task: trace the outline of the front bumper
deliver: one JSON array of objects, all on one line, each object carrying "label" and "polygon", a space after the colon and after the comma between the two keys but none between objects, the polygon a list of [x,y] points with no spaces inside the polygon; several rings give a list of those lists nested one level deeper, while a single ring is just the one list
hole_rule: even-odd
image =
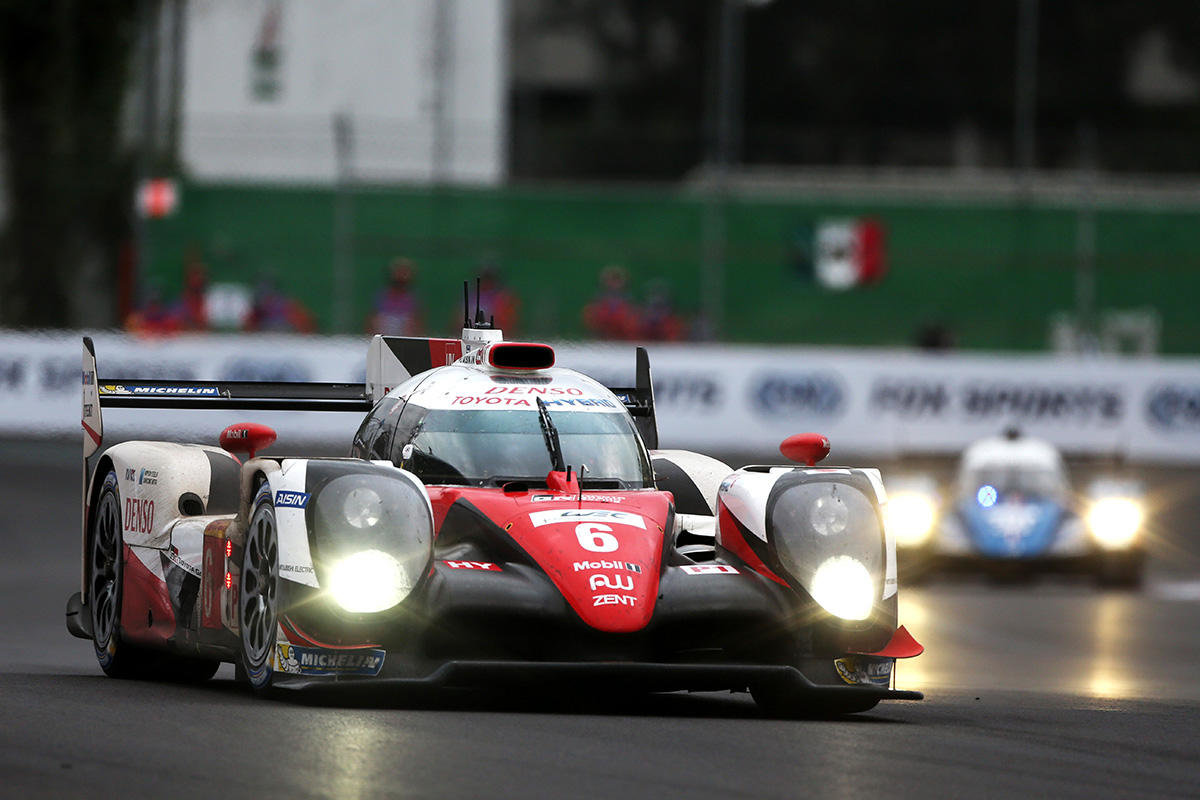
[{"label": "front bumper", "polygon": [[280,689],[312,691],[332,691],[338,694],[374,693],[417,688],[520,688],[567,689],[586,687],[591,690],[604,688],[646,692],[747,690],[766,684],[786,688],[815,703],[836,698],[858,697],[879,700],[922,700],[923,693],[877,686],[816,683],[795,667],[780,665],[638,663],[616,662],[536,662],[509,660],[456,660],[443,663],[424,676],[389,676],[386,672],[378,677],[341,677],[337,679],[281,676]]}]

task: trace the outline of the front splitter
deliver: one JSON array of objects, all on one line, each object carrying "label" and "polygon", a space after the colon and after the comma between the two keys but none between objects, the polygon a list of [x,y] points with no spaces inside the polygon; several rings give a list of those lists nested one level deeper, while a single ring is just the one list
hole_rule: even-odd
[{"label": "front splitter", "polygon": [[297,691],[334,690],[339,694],[374,693],[382,691],[427,688],[549,688],[566,689],[583,686],[651,692],[745,690],[762,684],[782,687],[814,700],[854,697],[871,698],[878,700],[923,700],[922,692],[867,685],[831,685],[814,683],[796,668],[784,665],[639,663],[633,662],[540,662],[497,660],[456,660],[443,663],[426,675],[373,677],[353,676],[322,678],[279,675],[278,688]]}]

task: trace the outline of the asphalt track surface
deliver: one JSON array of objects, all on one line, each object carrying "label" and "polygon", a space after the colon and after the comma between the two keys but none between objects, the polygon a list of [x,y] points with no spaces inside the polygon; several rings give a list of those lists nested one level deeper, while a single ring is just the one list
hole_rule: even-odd
[{"label": "asphalt track surface", "polygon": [[871,713],[837,721],[765,719],[746,695],[682,694],[605,699],[582,689],[572,697],[484,693],[378,699],[379,705],[258,700],[237,685],[228,666],[206,685],[185,686],[113,680],[103,677],[86,642],[68,636],[63,623],[63,603],[78,584],[78,470],[62,457],[12,443],[0,446],[0,542],[0,797],[585,797],[589,798],[754,797],[1134,797],[1200,795],[1200,572],[1188,530],[1159,536],[1147,586],[1142,592],[1102,592],[1085,583],[1053,581],[997,587],[982,581],[944,582],[902,591],[902,618],[929,650],[898,668],[900,686],[926,691],[924,702],[883,704]]}]

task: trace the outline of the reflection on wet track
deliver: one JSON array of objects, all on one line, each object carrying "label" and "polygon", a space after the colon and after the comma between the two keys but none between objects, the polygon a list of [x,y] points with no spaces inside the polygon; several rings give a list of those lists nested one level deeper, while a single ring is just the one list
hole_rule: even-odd
[{"label": "reflection on wet track", "polygon": [[900,618],[927,648],[925,655],[900,664],[897,685],[919,687],[931,694],[946,689],[969,691],[1006,690],[1047,692],[1100,698],[1200,700],[1200,687],[1195,679],[1196,625],[1200,602],[1159,599],[1153,577],[1145,592],[1102,591],[1085,584],[1047,582],[1007,587],[968,582],[904,589],[901,595]]}]

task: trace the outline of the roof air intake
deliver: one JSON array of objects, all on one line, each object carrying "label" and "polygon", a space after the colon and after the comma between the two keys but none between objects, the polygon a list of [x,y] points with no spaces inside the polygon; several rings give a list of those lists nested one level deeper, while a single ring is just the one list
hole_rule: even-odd
[{"label": "roof air intake", "polygon": [[555,364],[555,356],[552,347],[544,344],[522,343],[512,343],[505,342],[492,345],[489,350],[488,357],[488,364],[494,368],[510,370],[536,370],[548,368]]}]

